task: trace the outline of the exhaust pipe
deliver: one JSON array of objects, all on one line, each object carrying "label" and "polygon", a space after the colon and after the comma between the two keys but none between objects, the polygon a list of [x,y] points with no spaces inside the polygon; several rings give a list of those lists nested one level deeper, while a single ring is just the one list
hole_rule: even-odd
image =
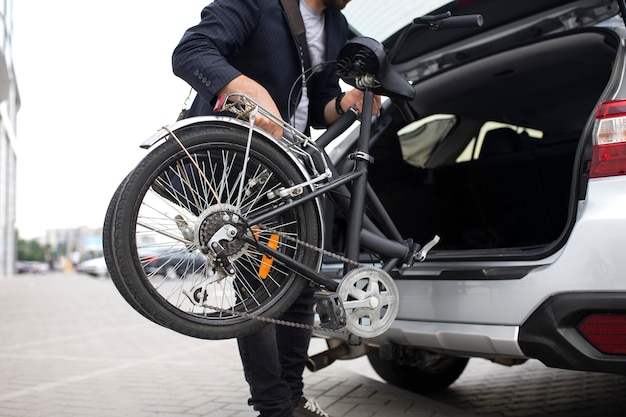
[{"label": "exhaust pipe", "polygon": [[357,346],[352,345],[341,339],[326,339],[329,349],[308,358],[306,365],[307,369],[312,372],[318,371],[328,366],[338,359],[344,360],[357,358],[363,356],[373,349],[373,347],[363,344]]},{"label": "exhaust pipe", "polygon": [[336,360],[349,354],[350,348],[346,343],[343,343],[338,345],[323,352],[317,354],[308,358],[306,365],[307,369],[312,372],[315,372],[326,367],[332,363]]}]

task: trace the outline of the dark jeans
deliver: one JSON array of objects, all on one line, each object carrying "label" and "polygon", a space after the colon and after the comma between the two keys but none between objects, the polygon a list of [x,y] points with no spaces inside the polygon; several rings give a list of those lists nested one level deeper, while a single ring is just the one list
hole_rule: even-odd
[{"label": "dark jeans", "polygon": [[[312,334],[311,330],[271,324],[266,326],[259,332],[237,339],[245,376],[250,388],[251,396],[248,402],[259,412],[261,417],[293,417],[293,411],[303,395],[303,385],[302,375],[308,355],[309,342]],[[279,319],[287,321],[312,325],[314,320],[313,299],[314,288],[306,286],[301,294],[290,308]]]}]

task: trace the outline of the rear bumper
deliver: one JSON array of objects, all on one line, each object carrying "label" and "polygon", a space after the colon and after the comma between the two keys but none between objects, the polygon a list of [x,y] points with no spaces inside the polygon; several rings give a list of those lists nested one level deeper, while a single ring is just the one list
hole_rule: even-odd
[{"label": "rear bumper", "polygon": [[626,314],[626,293],[589,293],[567,293],[554,295],[541,304],[519,329],[519,345],[526,356],[538,359],[549,367],[589,371],[603,372],[626,375],[626,355],[611,355],[602,353],[589,343],[585,337],[577,330],[577,326],[583,319],[591,314],[605,313],[614,314]]}]

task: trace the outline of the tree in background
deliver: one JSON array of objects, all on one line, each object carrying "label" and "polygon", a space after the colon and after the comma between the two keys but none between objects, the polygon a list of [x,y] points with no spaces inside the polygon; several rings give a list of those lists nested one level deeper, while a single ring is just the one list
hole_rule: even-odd
[{"label": "tree in background", "polygon": [[50,249],[49,245],[43,245],[36,240],[28,240],[18,239],[18,250],[17,259],[21,261],[34,261],[43,262],[47,261],[47,256],[50,252]]}]

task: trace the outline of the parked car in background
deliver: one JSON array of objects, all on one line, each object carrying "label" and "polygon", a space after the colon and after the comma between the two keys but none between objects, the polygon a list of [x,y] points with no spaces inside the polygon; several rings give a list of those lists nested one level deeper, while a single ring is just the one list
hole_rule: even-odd
[{"label": "parked car in background", "polygon": [[77,272],[93,276],[94,277],[109,277],[110,275],[105,262],[104,257],[96,257],[79,263],[76,268]]},{"label": "parked car in background", "polygon": [[16,272],[19,274],[31,273],[37,274],[42,273],[46,273],[49,271],[49,267],[47,263],[38,261],[18,261],[16,265]]},{"label": "parked car in background", "polygon": [[[556,368],[626,374],[626,237],[626,34],[622,17],[626,9],[625,0],[440,1],[431,13],[482,14],[484,26],[441,31],[413,30],[405,38],[394,32],[384,43],[393,65],[414,86],[416,98],[407,103],[388,100],[374,123],[369,181],[396,223],[402,236],[424,244],[437,235],[442,239],[425,261],[394,274],[400,295],[398,316],[391,329],[379,337],[365,341],[370,362],[383,379],[406,389],[419,391],[445,388],[459,378],[469,358],[480,357],[511,366],[532,358]],[[353,1],[345,11],[355,31],[365,35],[385,16],[398,10],[405,15],[383,21],[400,27],[410,22],[406,10],[420,2],[398,0],[384,11]],[[349,157],[356,135],[347,135],[329,154],[344,172],[353,168]],[[332,251],[342,252],[341,222],[328,222]],[[324,272],[341,277],[340,268],[326,262]],[[317,331],[318,336],[336,336]]]},{"label": "parked car in background", "polygon": [[145,248],[139,251],[139,257],[147,277],[155,276],[180,277],[192,274],[204,267],[206,263],[206,259],[202,254],[197,251],[190,252],[182,245],[180,246],[161,248]]}]

